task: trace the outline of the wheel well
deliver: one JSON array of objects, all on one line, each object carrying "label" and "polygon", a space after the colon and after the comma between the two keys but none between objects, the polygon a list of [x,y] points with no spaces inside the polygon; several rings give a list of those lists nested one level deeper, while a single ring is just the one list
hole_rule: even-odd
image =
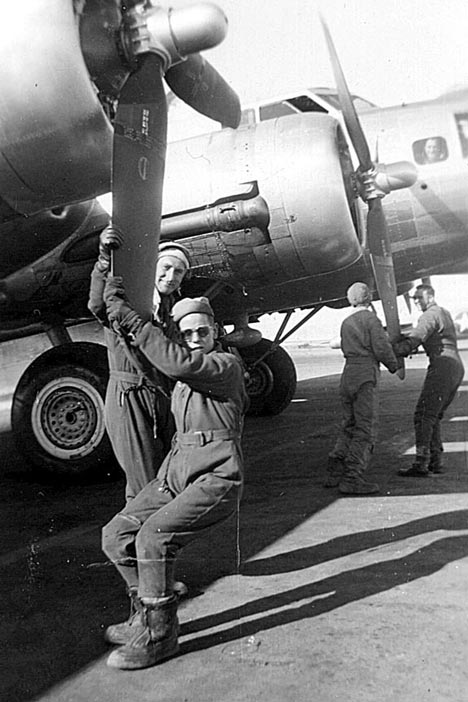
[{"label": "wheel well", "polygon": [[23,373],[15,390],[11,411],[11,426],[18,449],[40,474],[73,479],[80,477],[114,473],[115,460],[106,430],[103,411],[106,385],[109,373],[106,347],[92,342],[71,342],[51,348],[36,358]]},{"label": "wheel well", "polygon": [[72,342],[48,349],[39,356],[26,368],[17,385],[16,392],[24,386],[29,385],[37,374],[44,370],[51,369],[55,366],[61,363],[76,363],[86,367],[90,367],[104,377],[108,376],[108,367],[106,346],[90,342]]}]

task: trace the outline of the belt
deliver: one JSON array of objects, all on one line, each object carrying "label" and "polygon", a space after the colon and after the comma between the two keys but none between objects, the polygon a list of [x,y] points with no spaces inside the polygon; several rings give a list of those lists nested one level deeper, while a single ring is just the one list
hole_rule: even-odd
[{"label": "belt", "polygon": [[346,357],[345,362],[349,365],[356,365],[377,366],[378,364],[374,356],[355,356],[353,357]]},{"label": "belt", "polygon": [[186,433],[177,433],[176,438],[177,443],[182,446],[203,446],[213,441],[222,440],[234,440],[239,438],[240,436],[239,432],[233,430],[223,429],[216,429],[212,430],[205,430]]},{"label": "belt", "polygon": [[459,353],[457,348],[445,346],[440,352],[436,352],[426,353],[431,362],[441,359],[447,358],[459,360],[460,358]]}]

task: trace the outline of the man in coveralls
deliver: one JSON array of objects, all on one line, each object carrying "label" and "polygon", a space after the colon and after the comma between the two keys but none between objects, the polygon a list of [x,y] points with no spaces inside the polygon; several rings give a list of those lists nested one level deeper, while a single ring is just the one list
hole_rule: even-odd
[{"label": "man in coveralls", "polygon": [[380,486],[365,479],[364,474],[368,466],[375,443],[378,417],[378,385],[380,373],[379,362],[383,363],[392,374],[398,370],[398,362],[386,333],[380,321],[371,307],[371,295],[368,286],[361,282],[356,282],[347,289],[347,299],[356,310],[341,324],[341,348],[346,360],[340,383],[340,393],[343,417],[341,429],[334,447],[329,455],[326,487],[339,487],[340,492],[347,494],[369,494],[378,492]]},{"label": "man in coveralls", "polygon": [[[109,324],[103,298],[103,292],[110,265],[110,250],[122,245],[122,236],[119,231],[109,226],[101,233],[98,259],[92,273],[88,307],[103,325],[109,360],[110,374],[105,403],[105,424],[116,457],[126,476],[126,502],[130,501],[149,482],[154,478],[169,448],[174,430],[174,424],[170,409],[171,381],[153,368],[146,373],[136,350],[131,348],[122,337],[115,333]],[[160,244],[156,270],[153,320],[169,338],[175,338],[176,327],[170,314],[179,287],[190,266],[189,255],[184,246],[170,242]]]},{"label": "man in coveralls", "polygon": [[127,622],[111,626],[106,630],[106,640],[123,645],[113,651],[108,658],[108,666],[123,669],[137,669],[153,665],[178,652],[177,594],[174,590],[174,567],[178,550],[193,540],[206,529],[222,522],[237,511],[243,483],[241,444],[241,434],[247,402],[242,365],[235,355],[223,351],[216,341],[216,330],[212,309],[207,298],[185,298],[174,305],[173,317],[179,328],[182,345],[167,339],[160,329],[142,321],[128,303],[118,278],[109,278],[105,293],[108,317],[152,366],[177,381],[172,396],[172,407],[177,429],[171,450],[161,467],[157,477],[103,528],[103,550],[116,566],[130,590],[137,591],[137,616]]},{"label": "man in coveralls", "polygon": [[456,330],[450,313],[436,303],[432,286],[423,284],[416,287],[413,298],[416,305],[422,312],[416,327],[393,347],[398,355],[407,356],[414,352],[421,343],[429,359],[429,364],[422,389],[414,413],[414,421],[416,445],[416,460],[410,467],[402,468],[397,472],[401,475],[411,477],[423,477],[443,471],[441,457],[443,449],[440,430],[440,423],[447,408],[454,398],[464,375],[464,368],[457,349]]}]

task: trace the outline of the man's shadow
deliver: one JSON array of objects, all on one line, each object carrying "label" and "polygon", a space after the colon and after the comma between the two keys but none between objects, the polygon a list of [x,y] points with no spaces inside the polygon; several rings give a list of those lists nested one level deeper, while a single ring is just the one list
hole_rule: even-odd
[{"label": "man's shadow", "polygon": [[[217,614],[200,618],[182,625],[181,635],[193,634],[226,624],[232,625],[222,631],[203,635],[181,643],[181,653],[206,649],[216,645],[224,644],[293,622],[317,616],[342,606],[430,575],[449,563],[468,556],[468,534],[440,538],[408,555],[368,565],[331,576],[325,579],[252,601],[226,610]],[[306,568],[328,560],[421,534],[441,530],[455,530],[468,529],[468,510],[460,510],[413,521],[396,527],[340,537],[324,544],[245,564],[241,570],[243,575],[260,575],[286,572]],[[311,602],[292,608],[293,603],[314,598]]]}]

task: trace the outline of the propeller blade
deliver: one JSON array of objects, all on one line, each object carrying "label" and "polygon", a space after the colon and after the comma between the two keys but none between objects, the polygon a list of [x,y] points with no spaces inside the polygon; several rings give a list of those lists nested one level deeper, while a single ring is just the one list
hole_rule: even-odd
[{"label": "propeller blade", "polygon": [[181,99],[198,112],[222,124],[222,126],[235,128],[239,125],[241,114],[240,102],[236,93],[210,63],[204,59],[201,55],[196,53],[188,56],[186,60],[171,67],[166,73],[165,78],[171,90]]},{"label": "propeller blade", "polygon": [[151,315],[157,254],[160,235],[160,223],[162,204],[162,194],[167,135],[167,110],[162,69],[162,60],[156,54],[150,53],[140,58],[137,70],[129,76],[121,91],[114,124],[112,176],[112,224],[123,232],[124,245],[112,253],[113,274],[123,276],[127,294],[134,307],[143,318],[148,319]]},{"label": "propeller blade", "polygon": [[368,145],[346,82],[336,50],[329,30],[324,18],[320,15],[320,19],[324,33],[327,45],[339,99],[343,114],[343,117],[352,143],[357,155],[362,170],[367,171],[371,169],[373,165]]},{"label": "propeller blade", "polygon": [[[389,241],[387,225],[380,197],[368,200],[368,209],[367,226],[369,247],[375,280],[383,308],[386,321],[387,331],[391,342],[398,341],[401,333],[397,302],[397,289],[392,255]],[[402,380],[405,376],[404,359],[400,359],[400,367],[397,373]]]},{"label": "propeller blade", "polygon": [[389,242],[387,226],[380,197],[368,201],[369,210],[367,220],[368,241],[372,264],[379,293],[384,310],[387,324],[387,330],[391,340],[396,341],[400,333],[400,328],[397,304],[396,305],[397,289],[392,256]]},{"label": "propeller blade", "polygon": [[[362,175],[368,179],[368,187],[366,201],[368,206],[367,229],[367,238],[375,280],[384,311],[388,333],[391,341],[396,341],[400,335],[400,327],[397,303],[397,289],[392,255],[385,216],[383,211],[381,194],[372,193],[375,188],[374,164],[372,161],[368,144],[349,91],[329,29],[322,15],[320,19],[323,29],[329,53],[343,116],[348,133],[358,158]],[[398,373],[400,378],[404,378],[404,366],[402,361]]]}]

